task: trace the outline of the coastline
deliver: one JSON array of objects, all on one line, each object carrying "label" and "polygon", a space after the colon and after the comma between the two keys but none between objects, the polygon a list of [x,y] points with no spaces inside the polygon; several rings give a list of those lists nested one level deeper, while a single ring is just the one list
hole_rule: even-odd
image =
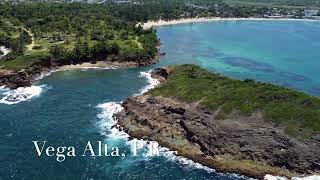
[{"label": "coastline", "polygon": [[[63,66],[52,65],[49,67],[40,67],[29,72],[23,71],[19,72],[11,71],[4,69],[0,69],[0,91],[1,89],[5,90],[4,97],[0,99],[0,103],[6,104],[10,105],[19,103],[23,101],[26,101],[32,98],[40,95],[43,90],[47,88],[45,84],[39,86],[37,82],[45,77],[50,75],[53,73],[61,71],[69,71],[78,70],[85,71],[89,69],[99,70],[118,69],[124,69],[138,67],[140,63],[134,62],[116,62],[98,61],[94,63],[87,62],[79,64],[71,65],[61,65]],[[155,60],[150,62],[154,62]]]},{"label": "coastline", "polygon": [[[27,72],[28,71],[18,71],[18,72],[10,70],[4,69],[0,69],[0,86],[3,86],[12,89],[16,89],[20,87],[29,87],[35,82],[41,79],[46,76],[50,75],[53,72],[71,70],[75,70],[100,69],[104,70],[109,69],[122,69],[131,68],[148,65],[150,64],[147,64],[141,65],[135,62],[115,62],[99,61],[95,63],[93,63],[87,62],[79,64],[71,65],[62,65],[60,66],[56,65],[52,65],[49,67],[40,67],[31,71]],[[153,60],[151,63],[155,63]]]},{"label": "coastline", "polygon": [[[162,146],[178,152],[178,155],[192,160],[203,165],[224,173],[234,173],[260,179],[285,179],[289,178],[296,179],[302,179],[312,177],[317,177],[317,171],[305,171],[304,163],[296,162],[292,162],[290,158],[283,161],[276,158],[278,153],[282,152],[284,157],[288,158],[285,149],[289,149],[288,154],[292,153],[300,160],[305,160],[305,153],[300,152],[301,147],[309,146],[313,147],[316,137],[311,138],[311,140],[301,141],[287,135],[280,129],[275,128],[272,124],[265,122],[259,112],[254,113],[250,116],[243,116],[234,112],[227,120],[222,121],[218,121],[213,118],[216,114],[204,108],[197,103],[190,103],[182,102],[174,98],[167,98],[160,96],[154,96],[148,93],[142,95],[130,97],[122,103],[123,110],[113,115],[117,122],[116,127],[125,132],[132,138],[155,141]],[[150,77],[162,84],[166,82],[168,76],[174,71],[170,67],[165,69],[159,68],[151,72]],[[240,143],[250,144],[245,148],[236,149],[236,146]],[[281,151],[263,151],[271,147],[274,149],[278,148],[281,143]],[[212,146],[218,146],[218,150],[214,148],[209,149]],[[279,166],[274,166],[270,164],[284,164]],[[306,164],[311,161],[307,157]],[[225,134],[226,131],[230,134],[230,136]],[[152,86],[155,87],[159,85],[159,83]],[[211,133],[209,129],[214,129]],[[211,141],[216,141],[210,145]],[[250,138],[254,134],[254,138]],[[239,139],[243,138],[243,142]],[[253,152],[248,154],[245,152]],[[217,151],[213,153],[210,151]],[[285,168],[288,166],[292,168]],[[219,139],[223,137],[221,141]]]},{"label": "coastline", "polygon": [[57,68],[56,71],[67,70],[84,69],[115,69],[128,68],[132,68],[137,66],[137,64],[133,62],[122,62],[124,63],[117,62],[111,62],[101,61],[97,61],[97,62],[93,64],[94,63],[86,62],[81,64],[69,65],[64,65]]},{"label": "coastline", "polygon": [[124,69],[145,66],[158,63],[160,59],[161,54],[160,49],[161,44],[159,43],[156,48],[157,48],[157,52],[155,56],[147,61],[112,61],[108,60],[104,61],[89,62],[85,62],[78,64],[55,64],[51,63],[47,64],[39,64],[39,66],[31,70],[27,71],[23,69],[19,71],[10,70],[0,66],[0,85],[12,89],[16,89],[20,87],[27,87],[31,86],[34,82],[39,80],[46,76],[50,75],[53,72],[68,70],[73,70],[80,69],[84,70],[89,69]]},{"label": "coastline", "polygon": [[246,18],[229,18],[211,17],[198,17],[194,18],[184,18],[173,20],[163,20],[161,19],[157,21],[148,21],[144,23],[139,23],[136,25],[141,25],[145,30],[153,27],[164,26],[180,24],[185,24],[202,22],[206,22],[223,21],[276,21],[318,21],[320,20],[310,19],[304,19],[284,18],[252,18],[254,17]]}]

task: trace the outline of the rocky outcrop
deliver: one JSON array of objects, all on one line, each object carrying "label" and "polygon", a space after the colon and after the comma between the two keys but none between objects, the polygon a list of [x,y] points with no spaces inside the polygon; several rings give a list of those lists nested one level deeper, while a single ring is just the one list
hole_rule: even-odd
[{"label": "rocky outcrop", "polygon": [[37,68],[32,69],[34,70],[26,71],[24,70],[17,72],[14,71],[0,70],[0,85],[3,85],[11,89],[15,89],[21,87],[26,87],[31,86],[33,82],[37,79],[37,77],[41,76],[42,73],[48,72],[56,67],[54,66],[49,67],[45,66],[40,66]]},{"label": "rocky outcrop", "polygon": [[31,80],[28,74],[24,72],[19,72],[17,73],[13,73],[2,75],[0,75],[0,84],[10,88],[13,89],[20,87],[30,86],[31,84]]},{"label": "rocky outcrop", "polygon": [[[172,149],[177,150],[179,154],[216,169],[222,171],[234,172],[254,177],[260,178],[267,174],[287,176],[295,176],[318,173],[320,172],[320,135],[305,139],[294,138],[284,133],[281,128],[277,128],[263,119],[261,112],[256,112],[249,116],[244,116],[236,110],[224,119],[216,118],[219,110],[212,112],[202,107],[197,103],[185,103],[169,98],[147,95],[142,95],[127,99],[123,104],[124,110],[114,116],[118,119],[118,124],[126,130],[130,135],[134,137],[158,141],[162,145]],[[158,69],[152,73],[155,76],[167,77],[169,71],[162,69]]]}]

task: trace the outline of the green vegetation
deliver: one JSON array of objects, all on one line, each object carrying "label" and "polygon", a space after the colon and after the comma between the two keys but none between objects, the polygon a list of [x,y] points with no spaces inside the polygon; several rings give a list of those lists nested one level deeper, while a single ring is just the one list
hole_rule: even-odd
[{"label": "green vegetation", "polygon": [[15,70],[30,69],[41,66],[53,65],[76,64],[86,62],[107,61],[133,61],[139,63],[147,64],[156,56],[157,50],[158,40],[154,30],[144,30],[140,27],[135,26],[137,21],[127,19],[116,11],[113,6],[93,4],[73,3],[35,3],[26,3],[13,4],[9,3],[0,4],[0,44],[10,48],[12,52],[6,56],[0,61],[0,65],[7,69]]},{"label": "green vegetation", "polygon": [[0,1],[0,44],[12,49],[11,53],[4,57],[0,62],[0,67],[14,70],[34,68],[39,66],[52,64],[56,65],[67,64],[75,64],[84,62],[107,61],[134,61],[140,64],[149,64],[156,55],[158,42],[155,30],[143,30],[140,26],[136,27],[137,22],[145,22],[149,20],[154,20],[163,19],[168,20],[181,18],[215,16],[220,17],[281,17],[300,18],[304,15],[303,12],[304,8],[313,9],[319,8],[319,0],[295,0],[291,1],[287,0],[237,0],[233,1],[229,0],[145,0],[123,1],[104,1],[98,0],[94,1],[80,0],[75,1],[65,0],[58,0],[54,2],[43,0]]},{"label": "green vegetation", "polygon": [[31,38],[27,32],[23,29],[18,26],[13,25],[10,21],[6,19],[0,18],[0,44],[2,45],[6,45],[4,46],[9,47],[14,51],[5,57],[8,59],[12,59],[15,56],[22,53],[24,49],[24,45],[25,46],[30,43],[31,43]]},{"label": "green vegetation", "polygon": [[211,110],[218,112],[218,118],[223,119],[234,110],[239,110],[242,114],[246,116],[256,111],[261,111],[265,119],[272,121],[277,126],[283,127],[286,132],[291,135],[308,137],[312,134],[320,132],[320,98],[310,96],[300,92],[266,83],[261,83],[250,80],[246,80],[242,81],[233,79],[209,72],[195,65],[182,65],[180,66],[175,66],[173,72],[166,83],[154,89],[150,93],[157,96],[173,97],[186,102],[198,102],[205,107]]}]

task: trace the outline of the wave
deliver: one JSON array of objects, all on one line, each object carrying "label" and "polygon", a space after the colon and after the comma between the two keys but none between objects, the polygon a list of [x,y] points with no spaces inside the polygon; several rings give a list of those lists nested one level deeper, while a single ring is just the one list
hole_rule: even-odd
[{"label": "wave", "polygon": [[159,154],[166,159],[171,162],[182,164],[184,168],[197,169],[204,170],[209,173],[216,173],[221,176],[225,176],[232,177],[236,179],[251,179],[253,178],[248,178],[244,176],[233,173],[222,173],[216,172],[216,170],[203,165],[187,158],[178,155],[176,151],[173,151],[165,147],[160,147],[156,141],[152,141],[140,139],[135,139],[129,140],[129,135],[119,126],[115,127],[116,122],[117,124],[117,119],[113,117],[114,114],[119,112],[124,109],[121,105],[121,102],[109,102],[100,104],[96,107],[102,110],[97,116],[101,121],[98,122],[98,127],[99,125],[101,135],[106,136],[108,140],[112,140],[107,144],[120,143],[124,143],[133,149],[133,141],[137,141],[135,143],[139,149],[139,151],[143,153],[139,155],[139,159],[130,159],[131,162],[138,161],[144,161],[149,160],[154,156],[147,154],[147,146],[151,143],[158,145],[159,150]]},{"label": "wave", "polygon": [[[110,139],[115,140],[120,140],[133,148],[132,145],[132,140],[137,140],[137,146],[142,147],[146,147],[148,143],[153,143],[158,144],[157,142],[138,139],[129,140],[129,135],[122,130],[120,126],[114,127],[118,120],[114,118],[113,115],[125,109],[121,106],[121,102],[109,102],[101,104],[97,105],[97,108],[101,109],[101,112],[97,116],[101,121],[98,122],[98,127],[99,125],[101,135],[107,136],[109,140]],[[186,167],[206,170],[208,172],[215,172],[215,170],[211,168],[202,165],[186,158],[178,156],[176,152],[164,147],[159,147],[159,151],[160,155],[172,162],[176,162],[181,164],[186,165]],[[140,72],[140,77],[146,78],[148,82],[148,85],[141,89],[138,95],[142,94],[152,89],[160,83],[159,81],[151,77],[151,71],[146,72]],[[146,156],[143,156],[140,160],[150,159]],[[151,157],[153,156],[148,156]]]},{"label": "wave", "polygon": [[43,89],[47,86],[45,85],[39,85],[39,86],[21,87],[13,90],[5,89],[7,88],[2,88],[0,92],[5,96],[0,100],[0,103],[10,105],[19,103],[25,101],[31,100],[31,99],[39,96],[43,91]]},{"label": "wave", "polygon": [[[100,104],[96,107],[100,109],[101,109],[101,114],[100,112],[97,116],[101,121],[98,122],[98,127],[99,125],[101,135],[107,136],[109,138],[107,139],[117,140],[121,140],[133,148],[132,145],[134,140],[129,140],[129,135],[123,131],[124,130],[119,127],[114,127],[114,126],[117,122],[117,121],[113,116],[114,114],[119,112],[124,109],[121,105],[121,102],[108,102],[106,103]],[[176,162],[185,165],[190,168],[203,169],[207,171],[208,172],[215,172],[215,170],[208,167],[202,165],[186,158],[179,156],[178,156],[176,152],[164,147],[159,147],[159,149],[160,155],[166,158],[172,162]],[[158,143],[154,141],[150,141],[139,139],[134,139],[138,141],[136,141],[137,146],[141,147],[141,149],[146,148],[147,144],[150,143],[158,144]],[[144,160],[149,158],[145,157],[144,155]]]},{"label": "wave", "polygon": [[320,180],[320,176],[316,175],[312,175],[314,176],[300,177],[294,177],[290,180]]},{"label": "wave", "polygon": [[[207,170],[205,171],[210,172],[215,172],[223,176],[225,176],[225,175],[237,178],[244,178],[244,176],[238,174],[232,173],[219,173],[215,171],[215,169],[210,168],[199,163],[193,161],[189,159],[178,155],[177,152],[164,147],[159,147],[160,149],[160,155],[164,156],[165,157],[169,160],[175,162],[177,162],[191,168]],[[142,89],[138,95],[141,95],[154,88],[161,83],[156,79],[152,78],[151,74],[151,70],[147,72],[140,72],[140,77],[145,77],[147,80],[149,84]],[[301,178],[295,177],[290,180],[320,180],[320,176],[308,176],[310,177],[305,177]],[[280,177],[276,176],[266,175],[264,180],[288,180],[284,177]],[[147,144],[147,141],[142,142]],[[248,179],[252,179],[254,178],[250,178],[246,177]]]},{"label": "wave", "polygon": [[[320,180],[320,176],[314,175],[313,176],[299,177],[292,177],[291,180]],[[264,180],[288,180],[288,178],[284,177],[277,176],[273,176],[268,174],[264,177]]]},{"label": "wave", "polygon": [[88,66],[86,67],[85,65],[84,67],[74,68],[76,69],[80,69],[84,71],[88,70],[89,69],[95,69],[100,70],[98,69],[103,70],[116,69],[118,68],[112,67],[106,67],[92,66]]},{"label": "wave", "polygon": [[9,88],[7,88],[4,86],[0,86],[0,93],[3,92],[9,91]]},{"label": "wave", "polygon": [[188,167],[193,168],[206,170],[208,172],[215,172],[217,171],[213,169],[206,166],[202,165],[199,163],[193,161],[184,157],[180,156],[178,156],[177,152],[164,147],[160,147],[160,154],[165,157],[169,160],[173,162],[177,162],[181,164],[186,165]]},{"label": "wave", "polygon": [[266,176],[265,174],[264,180],[288,180],[286,177],[274,176],[267,174]]},{"label": "wave", "polygon": [[101,120],[98,124],[100,131],[101,134],[112,138],[122,138],[122,139],[130,137],[127,134],[122,131],[118,130],[117,128],[113,128],[113,127],[117,122],[117,121],[114,117],[113,119],[113,115],[123,110],[123,107],[121,106],[121,102],[109,102],[101,104],[100,104],[96,107],[100,109],[101,109],[101,113],[100,113],[96,116]]},{"label": "wave", "polygon": [[[100,127],[102,135],[106,135],[110,138],[117,139],[124,139],[128,141],[129,135],[122,130],[121,130],[119,126],[117,127],[113,127],[117,122],[117,120],[112,116],[115,114],[119,112],[124,109],[121,105],[122,102],[108,102],[101,104],[97,105],[97,109],[98,108],[102,110],[97,116],[98,118],[102,120],[99,124],[98,126]],[[148,85],[147,85],[138,92],[140,93],[133,95],[135,96],[140,95],[152,89],[157,86],[160,82],[157,80],[151,77],[151,70],[147,72],[140,72],[140,73],[139,77],[143,77],[147,79]]]},{"label": "wave", "polygon": [[[191,160],[177,155],[177,152],[164,147],[159,147],[161,157],[162,156],[173,162],[177,162],[181,164],[186,165],[191,168],[202,169],[206,170],[208,172],[215,172],[215,170],[206,166],[202,165]],[[147,72],[140,72],[140,76],[138,77],[143,77],[147,79],[148,85],[141,89],[138,95],[144,94],[145,93],[159,85],[160,83],[157,79],[153,78],[152,79],[151,71],[153,70],[151,70]],[[148,141],[141,140],[143,144],[144,142],[143,147],[147,142]]]},{"label": "wave", "polygon": [[54,73],[64,71],[77,70],[86,71],[90,69],[91,71],[91,69],[98,70],[113,70],[118,68],[116,67],[99,67],[91,66],[85,67],[87,66],[80,67],[82,66],[78,67],[73,67],[70,65],[67,65],[63,66],[49,70],[49,71],[42,72],[35,80],[39,81],[40,80],[48,76],[49,76]]},{"label": "wave", "polygon": [[48,71],[42,72],[37,78],[36,76],[35,80],[38,81],[46,77],[51,75],[53,73],[61,71],[60,69],[53,69]]},{"label": "wave", "polygon": [[139,94],[136,95],[139,95],[143,94],[154,88],[161,83],[156,79],[152,78],[151,74],[151,70],[147,72],[140,72],[140,76],[138,77],[143,77],[147,79],[147,81],[149,84],[140,90]]}]

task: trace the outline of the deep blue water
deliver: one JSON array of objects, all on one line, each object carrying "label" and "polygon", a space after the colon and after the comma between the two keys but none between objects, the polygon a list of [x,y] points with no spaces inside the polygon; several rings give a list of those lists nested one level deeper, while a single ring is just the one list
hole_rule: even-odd
[{"label": "deep blue water", "polygon": [[[85,71],[77,70],[57,72],[40,80],[37,85],[45,85],[40,95],[30,100],[11,105],[0,104],[0,179],[154,179],[244,179],[246,178],[217,173],[180,162],[171,158],[163,157],[146,158],[142,157],[130,157],[130,148],[127,139],[110,131],[110,112],[116,105],[109,102],[118,103],[128,97],[140,92],[148,83],[147,79],[139,76],[141,71],[146,71],[157,66],[172,64],[196,63],[212,71],[218,72],[239,79],[250,78],[282,85],[300,90],[313,95],[320,95],[320,50],[320,22],[300,22],[278,21],[256,22],[240,21],[242,22],[222,22],[189,24],[159,27],[157,32],[163,44],[162,49],[167,55],[161,58],[160,64],[148,67],[125,70],[89,70]],[[54,157],[37,157],[32,141],[42,141],[46,140],[51,146],[73,146],[82,151],[86,142],[103,141],[109,144],[117,146],[128,154],[124,160],[118,157],[79,157],[68,158],[60,164]]]}]

